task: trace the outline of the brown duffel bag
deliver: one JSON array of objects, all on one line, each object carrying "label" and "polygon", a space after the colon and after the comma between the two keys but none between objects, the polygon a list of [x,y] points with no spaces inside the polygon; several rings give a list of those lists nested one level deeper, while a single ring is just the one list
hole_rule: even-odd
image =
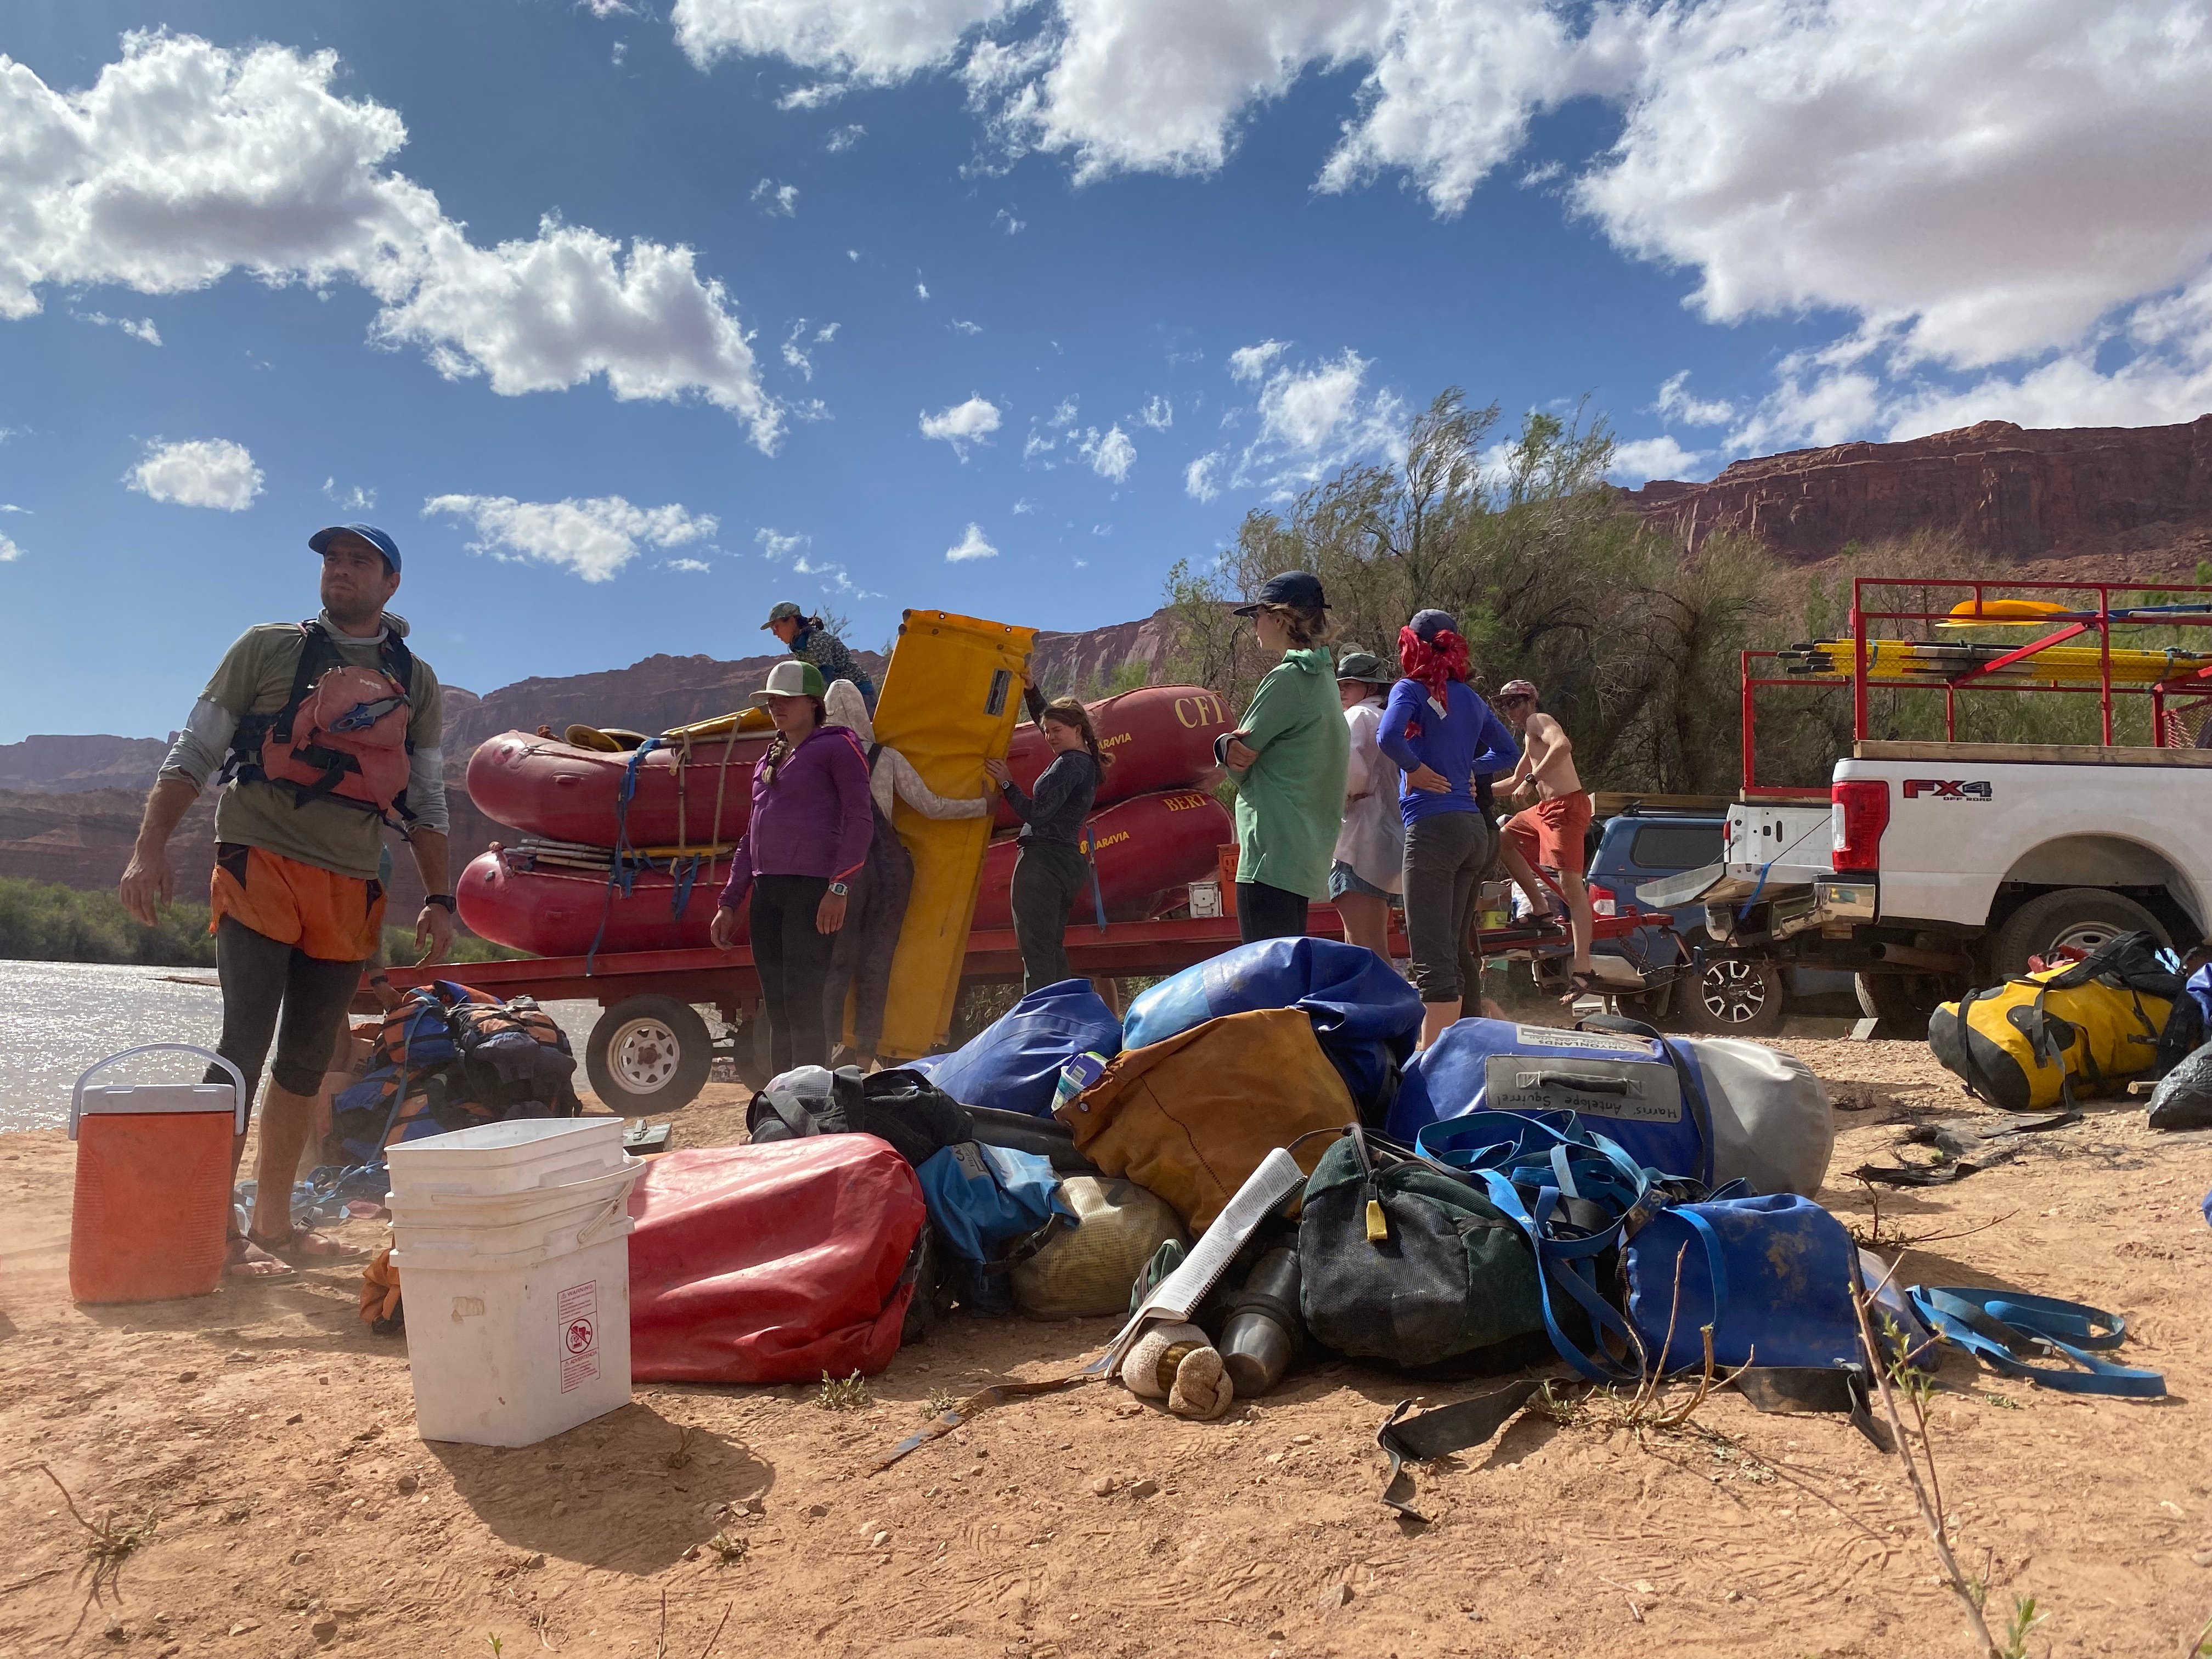
[{"label": "brown duffel bag", "polygon": [[1309,1176],[1339,1133],[1358,1115],[1340,1073],[1324,1054],[1304,1011],[1285,1009],[1248,1012],[1208,1020],[1163,1042],[1120,1054],[1091,1088],[1056,1109],[1083,1154],[1108,1175],[1125,1176],[1164,1198],[1196,1235],[1206,1230],[1271,1149],[1288,1148]]}]

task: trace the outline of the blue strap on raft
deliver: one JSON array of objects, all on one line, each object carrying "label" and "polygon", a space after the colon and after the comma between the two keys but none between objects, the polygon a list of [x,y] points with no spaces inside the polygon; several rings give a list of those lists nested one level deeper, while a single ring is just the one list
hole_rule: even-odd
[{"label": "blue strap on raft", "polygon": [[[2162,1398],[2166,1391],[2161,1373],[2123,1366],[2099,1358],[2092,1351],[2118,1348],[2126,1334],[2124,1317],[2086,1305],[2016,1291],[1960,1287],[1912,1287],[1906,1292],[1913,1308],[1943,1340],[1966,1348],[1994,1370],[2063,1392],[2136,1398]],[[2021,1351],[2036,1349],[2074,1361],[2076,1367],[2030,1364],[2020,1357]]]}]

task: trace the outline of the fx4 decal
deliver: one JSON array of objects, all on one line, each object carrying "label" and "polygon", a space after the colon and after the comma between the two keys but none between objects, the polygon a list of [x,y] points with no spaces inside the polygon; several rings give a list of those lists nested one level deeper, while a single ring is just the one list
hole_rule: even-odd
[{"label": "fx4 decal", "polygon": [[1901,785],[1903,796],[1909,800],[1925,797],[1943,800],[1970,800],[1988,801],[1992,799],[1992,785],[1985,781],[1969,781],[1955,780],[1907,779]]}]

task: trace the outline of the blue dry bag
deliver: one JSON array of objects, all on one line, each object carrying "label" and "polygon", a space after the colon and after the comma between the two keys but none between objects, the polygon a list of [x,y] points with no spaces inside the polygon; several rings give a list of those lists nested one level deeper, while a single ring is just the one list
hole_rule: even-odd
[{"label": "blue dry bag", "polygon": [[1060,1192],[1059,1182],[1048,1157],[973,1141],[945,1146],[916,1168],[930,1218],[957,1255],[971,1261],[993,1262],[1000,1260],[1008,1249],[1054,1224],[1057,1217],[1073,1224],[1075,1214]]},{"label": "blue dry bag", "polygon": [[1714,1142],[1706,1081],[1691,1046],[1650,1035],[1573,1030],[1470,1017],[1455,1023],[1407,1066],[1384,1131],[1391,1139],[1428,1145],[1425,1130],[1473,1111],[1568,1112],[1625,1150],[1640,1167],[1712,1183]]},{"label": "blue dry bag", "polygon": [[1703,1326],[1712,1325],[1716,1366],[1826,1367],[1863,1363],[1862,1340],[1852,1295],[1856,1248],[1841,1223],[1818,1204],[1792,1194],[1709,1200],[1662,1208],[1626,1241],[1621,1259],[1628,1285],[1627,1312],[1650,1362],[1666,1374],[1703,1367]]},{"label": "blue dry bag", "polygon": [[1131,1002],[1124,1024],[1123,1045],[1131,1049],[1160,1042],[1214,1018],[1258,1010],[1296,1007],[1308,1013],[1319,1042],[1370,1122],[1386,1110],[1422,1020],[1419,993],[1370,950],[1336,940],[1307,936],[1259,940],[1237,947],[1160,981]]},{"label": "blue dry bag", "polygon": [[1073,978],[1031,991],[999,1019],[957,1052],[915,1064],[939,1088],[964,1105],[1043,1115],[1050,1114],[1061,1072],[1069,1060],[1088,1050],[1111,1059],[1122,1047],[1122,1024],[1086,979]]}]

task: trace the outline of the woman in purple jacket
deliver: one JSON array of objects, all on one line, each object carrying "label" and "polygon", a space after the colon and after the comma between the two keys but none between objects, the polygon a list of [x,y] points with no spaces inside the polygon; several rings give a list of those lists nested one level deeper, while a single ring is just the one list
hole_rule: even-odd
[{"label": "woman in purple jacket", "polygon": [[738,910],[750,893],[750,937],[769,1023],[774,1070],[779,1074],[799,1065],[827,1064],[830,1050],[824,1012],[824,990],[836,933],[847,920],[848,884],[866,861],[874,827],[867,762],[852,731],[824,723],[823,675],[813,663],[793,659],[776,664],[753,702],[765,704],[779,734],[754,769],[750,826],[732,855],[732,867],[710,933],[714,946],[727,950],[734,939]]}]

